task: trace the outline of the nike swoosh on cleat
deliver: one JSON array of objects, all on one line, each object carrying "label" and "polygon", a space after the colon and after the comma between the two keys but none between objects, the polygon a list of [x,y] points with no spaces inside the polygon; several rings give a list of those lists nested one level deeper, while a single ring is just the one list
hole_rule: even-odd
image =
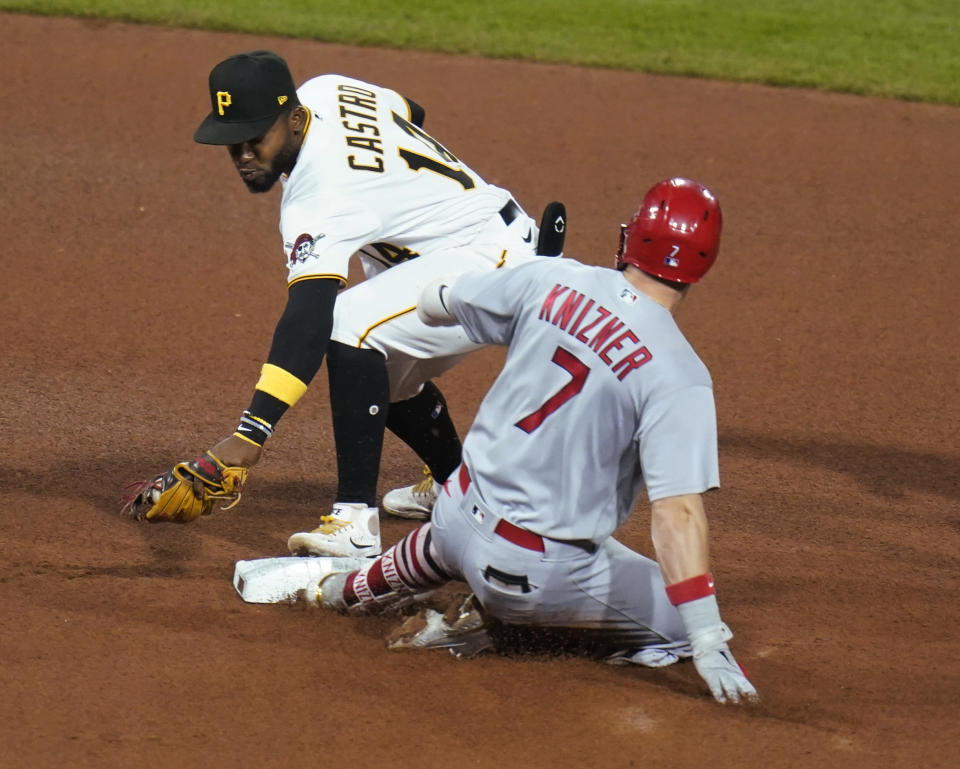
[{"label": "nike swoosh on cleat", "polygon": [[374,546],[371,544],[359,544],[354,541],[352,537],[350,537],[349,540],[352,545],[356,548],[360,550],[364,550],[369,549]]}]

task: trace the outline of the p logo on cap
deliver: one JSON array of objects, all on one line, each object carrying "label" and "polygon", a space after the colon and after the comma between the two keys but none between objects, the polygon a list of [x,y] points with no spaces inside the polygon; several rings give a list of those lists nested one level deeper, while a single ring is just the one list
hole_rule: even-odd
[{"label": "p logo on cap", "polygon": [[227,91],[218,91],[216,94],[216,98],[218,110],[218,114],[222,116],[225,115],[225,108],[231,106],[232,102],[231,94]]}]

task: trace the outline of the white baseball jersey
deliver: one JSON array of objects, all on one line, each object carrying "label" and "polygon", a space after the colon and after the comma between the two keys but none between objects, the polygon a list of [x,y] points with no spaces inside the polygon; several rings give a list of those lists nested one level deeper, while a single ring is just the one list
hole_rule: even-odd
[{"label": "white baseball jersey", "polygon": [[298,88],[298,97],[311,114],[295,167],[283,183],[280,223],[289,272],[288,283],[311,277],[336,277],[346,284],[349,258],[358,252],[368,276],[416,256],[459,248],[472,242],[490,219],[510,200],[510,192],[488,184],[423,130],[411,123],[408,104],[396,91],[332,73],[313,78]]},{"label": "white baseball jersey", "polygon": [[550,539],[604,541],[625,521],[644,483],[650,500],[704,491],[719,485],[715,408],[710,375],[665,308],[632,287],[621,273],[562,258],[525,264],[513,270],[462,277],[451,286],[444,299],[473,342],[510,345],[505,366],[485,398],[464,443],[464,460],[486,505],[511,522]]}]

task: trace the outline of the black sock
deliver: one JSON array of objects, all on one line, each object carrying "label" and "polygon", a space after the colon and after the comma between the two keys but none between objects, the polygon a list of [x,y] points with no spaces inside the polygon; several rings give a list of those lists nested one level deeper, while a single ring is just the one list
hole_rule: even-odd
[{"label": "black sock", "polygon": [[414,450],[430,469],[435,481],[444,483],[461,461],[461,444],[455,427],[449,415],[445,399],[437,387],[429,380],[418,395],[410,399],[390,404],[386,425],[390,430]]},{"label": "black sock", "polygon": [[362,502],[370,506],[375,506],[377,486],[384,434],[389,406],[389,384],[384,355],[375,350],[354,348],[331,340],[327,353],[332,418],[336,448],[338,480],[337,502]]}]

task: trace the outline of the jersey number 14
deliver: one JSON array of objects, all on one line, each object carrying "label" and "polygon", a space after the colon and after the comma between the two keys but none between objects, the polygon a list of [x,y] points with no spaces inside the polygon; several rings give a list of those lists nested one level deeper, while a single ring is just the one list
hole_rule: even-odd
[{"label": "jersey number 14", "polygon": [[414,171],[427,170],[449,178],[457,182],[466,190],[472,189],[476,186],[473,178],[461,168],[450,164],[460,165],[460,161],[441,144],[420,128],[393,112],[392,116],[395,124],[411,137],[421,142],[436,153],[445,162],[441,162],[435,159],[404,148],[398,148],[399,154],[407,164],[410,169]]}]

